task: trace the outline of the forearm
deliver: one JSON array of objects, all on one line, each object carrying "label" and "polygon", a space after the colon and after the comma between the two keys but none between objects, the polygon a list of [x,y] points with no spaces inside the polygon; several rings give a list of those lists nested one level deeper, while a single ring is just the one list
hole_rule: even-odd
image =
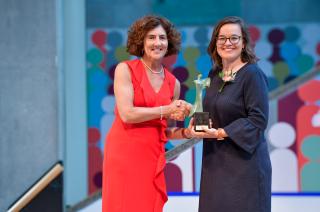
[{"label": "forearm", "polygon": [[166,130],[166,134],[168,139],[191,139],[192,137],[190,130],[187,128],[183,128],[174,127],[170,128],[167,128]]},{"label": "forearm", "polygon": [[169,106],[158,106],[156,107],[131,107],[123,108],[121,112],[119,109],[120,116],[122,120],[126,123],[139,123],[156,119],[164,119],[168,117],[171,112],[171,110]]}]

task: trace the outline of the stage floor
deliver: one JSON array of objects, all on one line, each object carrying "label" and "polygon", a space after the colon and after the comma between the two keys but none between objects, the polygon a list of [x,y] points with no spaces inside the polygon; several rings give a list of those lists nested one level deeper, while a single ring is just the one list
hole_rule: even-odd
[{"label": "stage floor", "polygon": [[[272,196],[272,212],[303,212],[301,211],[310,212],[319,212],[320,204],[320,195],[281,195],[277,194]],[[198,206],[198,195],[184,195],[182,196],[178,195],[174,195],[169,197],[169,199],[164,208],[164,212],[175,212],[179,211],[188,212],[197,212]],[[101,198],[80,211],[83,212],[92,212],[101,211]]]},{"label": "stage floor", "polygon": [[[320,195],[314,196],[308,196],[310,195],[304,196],[300,195],[298,196],[294,195],[292,196],[282,195],[272,195],[272,212],[303,212],[301,211],[310,212],[319,212],[320,204]],[[164,212],[174,212],[178,211],[189,212],[197,212],[198,206],[198,196],[170,196],[168,201],[164,208]]]}]

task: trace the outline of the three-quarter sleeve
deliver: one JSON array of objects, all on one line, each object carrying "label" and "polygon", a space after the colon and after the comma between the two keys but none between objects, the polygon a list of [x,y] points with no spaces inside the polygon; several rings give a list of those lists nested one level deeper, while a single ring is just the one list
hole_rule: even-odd
[{"label": "three-quarter sleeve", "polygon": [[244,106],[246,111],[247,117],[237,119],[228,125],[224,127],[224,129],[230,138],[240,147],[249,153],[253,153],[256,148],[260,142],[264,140],[264,132],[267,126],[268,118],[268,97],[267,80],[264,74],[260,69],[256,68],[257,69],[251,69],[247,71],[244,83]]}]

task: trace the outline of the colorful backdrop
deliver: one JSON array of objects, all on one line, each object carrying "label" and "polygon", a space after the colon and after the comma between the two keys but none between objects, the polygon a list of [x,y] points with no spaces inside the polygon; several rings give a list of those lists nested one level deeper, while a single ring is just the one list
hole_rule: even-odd
[{"label": "colorful backdrop", "polygon": [[[299,87],[291,93],[281,98],[270,101],[270,121],[266,134],[268,138],[270,153],[273,169],[273,183],[272,188],[273,192],[320,192],[320,79],[320,75]],[[101,188],[102,170],[101,172],[103,153],[104,139],[112,123],[114,116],[113,78],[115,66],[121,61],[133,58],[126,51],[127,29],[118,28],[99,29],[95,28],[87,30],[87,81],[88,123],[88,175],[89,195]],[[314,34],[320,34],[320,24],[307,24],[255,25],[249,27],[256,53],[260,59],[258,63],[268,77],[270,91],[309,71],[318,64],[320,66],[320,37],[316,40]],[[166,58],[165,64],[181,82],[181,98],[193,103],[195,90],[193,85],[193,81],[199,73],[206,77],[212,65],[210,59],[205,52],[211,36],[212,26],[202,27],[190,27],[178,28],[182,34],[182,51],[177,55]],[[167,188],[169,192],[195,192],[199,191],[202,145],[198,144],[167,164],[166,170]],[[184,141],[169,141],[166,146],[167,150]],[[184,122],[179,122],[178,126],[183,126]]]}]

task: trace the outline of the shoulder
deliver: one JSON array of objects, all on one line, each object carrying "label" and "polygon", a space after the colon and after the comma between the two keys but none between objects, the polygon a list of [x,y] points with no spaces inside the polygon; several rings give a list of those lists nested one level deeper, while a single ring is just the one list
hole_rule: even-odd
[{"label": "shoulder", "polygon": [[133,69],[137,67],[139,64],[140,66],[140,62],[142,62],[138,59],[134,59],[132,60],[126,60],[120,63],[119,62],[119,66],[121,64],[126,64],[129,68]]},{"label": "shoulder", "polygon": [[180,94],[180,83],[178,79],[165,67],[164,66],[165,75],[165,79],[168,84],[169,84],[170,90],[174,93],[173,96],[179,96]]},{"label": "shoulder", "polygon": [[164,68],[166,77],[171,81],[177,81],[177,78],[171,73],[173,72],[170,72],[165,66]]},{"label": "shoulder", "polygon": [[128,65],[127,61],[125,61],[118,63],[118,65],[116,67],[116,69],[120,69],[119,68],[121,69],[124,68],[128,68],[129,65]]},{"label": "shoulder", "polygon": [[125,62],[127,61],[122,61],[124,62],[121,62],[116,66],[115,71],[116,74],[127,72],[129,71],[129,65]]},{"label": "shoulder", "polygon": [[126,60],[121,62],[116,66],[116,70],[114,71],[118,72],[120,71],[123,72],[132,72],[134,70],[138,69],[140,65],[140,61],[139,59],[135,59],[133,60]]},{"label": "shoulder", "polygon": [[211,69],[208,74],[209,79],[210,78],[213,78],[214,74],[214,73],[213,69]]},{"label": "shoulder", "polygon": [[253,79],[255,78],[267,80],[267,78],[265,74],[259,66],[255,63],[251,64],[247,64],[244,68],[245,69],[244,72],[245,77],[249,79]]},{"label": "shoulder", "polygon": [[209,71],[208,76],[208,77],[212,79],[213,77],[218,75],[219,71],[221,71],[221,68],[220,68],[216,66],[215,66]]},{"label": "shoulder", "polygon": [[244,74],[244,82],[251,85],[248,86],[260,85],[259,86],[263,85],[267,87],[268,87],[268,82],[267,78],[265,74],[259,66],[255,63],[251,64],[247,64],[244,68],[246,70],[243,70]]},{"label": "shoulder", "polygon": [[133,69],[134,71],[137,67],[137,61],[135,60],[125,60],[127,61],[123,61],[118,64],[115,69],[115,77],[129,77],[129,79],[134,72]]}]

